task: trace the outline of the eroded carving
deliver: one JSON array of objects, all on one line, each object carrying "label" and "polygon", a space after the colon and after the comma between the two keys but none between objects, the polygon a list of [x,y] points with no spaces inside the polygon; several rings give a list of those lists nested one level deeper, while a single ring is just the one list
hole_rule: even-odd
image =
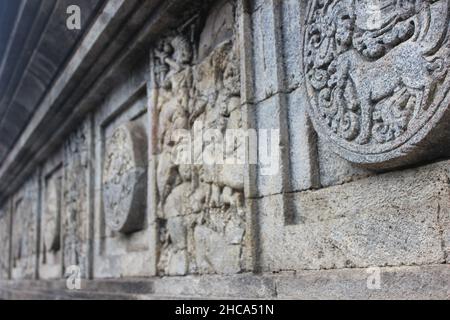
[{"label": "eroded carving", "polygon": [[38,192],[35,179],[31,179],[16,198],[14,202],[14,208],[12,218],[12,259],[11,266],[13,279],[33,279],[35,276],[36,264],[37,236],[37,194]]},{"label": "eroded carving", "polygon": [[111,230],[125,233],[129,233],[141,230],[144,226],[146,202],[147,178],[146,162],[147,156],[147,141],[145,129],[138,125],[132,123],[116,129],[111,137],[106,142],[103,179],[103,197],[106,223]]},{"label": "eroded carving", "polygon": [[57,252],[60,248],[60,234],[61,206],[61,192],[62,188],[61,177],[58,173],[55,173],[46,180],[46,185],[44,209],[42,220],[43,246],[43,252]]},{"label": "eroded carving", "polygon": [[[400,160],[425,138],[435,124],[448,106],[443,102],[449,89],[448,72],[449,61],[448,34],[448,20],[449,5],[447,0],[388,0],[383,1],[371,0],[358,1],[350,0],[314,0],[309,7],[305,31],[304,50],[304,62],[307,90],[310,101],[309,113],[319,134],[330,142],[338,153],[345,158],[356,163],[373,164],[382,167],[384,162],[396,165],[412,161],[416,158],[410,155],[406,161]],[[422,151],[417,153],[417,158],[423,157]]]}]

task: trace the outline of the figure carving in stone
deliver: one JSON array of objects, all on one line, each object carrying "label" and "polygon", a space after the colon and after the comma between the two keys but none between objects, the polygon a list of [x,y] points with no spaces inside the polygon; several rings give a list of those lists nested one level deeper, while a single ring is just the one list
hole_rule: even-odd
[{"label": "figure carving in stone", "polygon": [[0,279],[7,279],[9,275],[9,259],[10,231],[10,220],[9,209],[8,205],[4,205],[0,210]]},{"label": "figure carving in stone", "polygon": [[[232,273],[241,271],[241,257],[244,232],[243,167],[228,167],[224,165],[207,165],[202,163],[201,155],[191,148],[189,151],[192,157],[182,164],[176,162],[177,152],[193,146],[175,134],[180,130],[188,132],[189,137],[204,137],[195,130],[214,129],[224,132],[228,128],[236,129],[242,126],[240,104],[240,77],[237,50],[232,40],[228,40],[218,45],[203,61],[196,63],[191,60],[194,55],[192,43],[177,39],[177,46],[172,46],[174,37],[168,36],[155,50],[155,76],[157,80],[158,90],[156,107],[158,148],[156,174],[160,243],[160,254],[158,266],[160,274],[179,275],[198,272],[215,273]],[[200,142],[205,151],[210,149],[208,143]],[[180,54],[173,54],[180,49]],[[160,68],[164,61],[165,68]]]}]

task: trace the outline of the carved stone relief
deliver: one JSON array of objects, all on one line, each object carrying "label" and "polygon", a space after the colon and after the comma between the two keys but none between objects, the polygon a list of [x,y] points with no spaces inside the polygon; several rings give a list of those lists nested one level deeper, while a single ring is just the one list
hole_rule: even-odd
[{"label": "carved stone relief", "polygon": [[57,278],[61,277],[62,269],[61,222],[62,196],[62,174],[60,169],[59,169],[44,177],[43,185],[44,189],[42,210],[41,223],[41,235],[40,266],[39,270],[40,278]]},{"label": "carved stone relief", "polygon": [[54,252],[60,250],[60,221],[61,199],[60,193],[61,189],[61,178],[58,174],[58,176],[48,179],[46,187],[46,195],[45,208],[43,216],[43,245],[45,251]]},{"label": "carved stone relief", "polygon": [[8,279],[9,275],[10,265],[10,219],[9,206],[5,204],[0,210],[0,279]]},{"label": "carved stone relief", "polygon": [[12,226],[12,259],[11,266],[13,279],[31,279],[35,278],[36,264],[37,238],[37,196],[38,190],[36,181],[33,177],[23,188],[14,199],[13,207]]},{"label": "carved stone relief", "polygon": [[309,113],[317,131],[322,138],[326,139],[337,153],[349,161],[377,168],[388,168],[410,163],[442,153],[440,145],[445,142],[447,129],[439,125],[446,122],[448,104],[449,76],[448,16],[449,0],[420,0],[416,1],[398,0],[381,1],[371,0],[360,1],[348,0],[315,0],[310,2],[306,22],[304,40],[304,67],[307,90],[310,102]]},{"label": "carved stone relief", "polygon": [[[242,271],[242,254],[245,229],[245,211],[243,191],[244,169],[242,165],[206,164],[202,161],[202,154],[193,149],[186,141],[195,136],[200,140],[200,145],[206,152],[213,147],[211,142],[203,142],[202,130],[213,129],[223,134],[229,128],[237,129],[242,127],[242,115],[240,107],[240,81],[238,53],[234,41],[229,39],[216,46],[209,55],[199,62],[195,61],[196,44],[189,40],[194,37],[179,32],[161,40],[155,51],[155,81],[158,88],[155,109],[156,143],[156,184],[158,203],[157,209],[160,231],[160,253],[158,267],[159,274],[180,275],[191,273],[236,273]],[[175,160],[179,155],[179,151],[193,155],[192,159],[179,162]],[[180,138],[177,134],[180,130],[188,135]],[[231,154],[237,150],[227,150]],[[229,28],[222,28],[228,32]]]},{"label": "carved stone relief", "polygon": [[147,144],[146,129],[137,124],[130,123],[117,128],[114,132],[112,136],[106,143],[106,148],[104,164],[103,183],[103,196],[105,216],[107,225],[111,230],[126,233],[130,233],[141,230],[144,227],[145,217],[147,182],[146,178],[147,176],[146,163],[147,155]]},{"label": "carved stone relief", "polygon": [[89,163],[89,155],[87,138],[88,130],[86,122],[69,137],[64,147],[64,156],[63,209],[63,242],[64,268],[74,265],[80,267],[83,275],[87,275],[88,261],[88,245],[89,235],[88,226],[89,222],[88,195],[88,184],[87,180]]}]

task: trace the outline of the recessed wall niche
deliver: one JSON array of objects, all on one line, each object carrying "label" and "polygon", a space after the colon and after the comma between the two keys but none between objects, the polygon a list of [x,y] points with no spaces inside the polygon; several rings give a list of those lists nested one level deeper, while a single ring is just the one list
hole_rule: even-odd
[{"label": "recessed wall niche", "polygon": [[138,90],[137,94],[131,96],[120,106],[105,105],[97,115],[96,122],[97,147],[96,154],[96,198],[94,251],[95,257],[94,272],[96,278],[147,276],[151,274],[151,262],[153,258],[151,247],[151,231],[147,211],[147,187],[148,163],[147,112],[145,91]]}]

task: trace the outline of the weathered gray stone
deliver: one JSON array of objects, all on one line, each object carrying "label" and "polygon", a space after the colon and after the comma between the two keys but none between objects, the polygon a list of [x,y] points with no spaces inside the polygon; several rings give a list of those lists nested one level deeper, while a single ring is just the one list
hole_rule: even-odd
[{"label": "weathered gray stone", "polygon": [[[157,206],[157,215],[160,219],[160,234],[158,270],[160,275],[183,275],[187,273],[236,273],[242,270],[242,257],[245,214],[244,191],[244,181],[245,159],[239,159],[239,149],[244,142],[239,140],[231,145],[226,143],[227,130],[239,130],[244,128],[240,97],[240,78],[238,48],[234,31],[236,27],[233,13],[235,6],[228,2],[219,2],[209,13],[205,27],[213,28],[201,33],[199,56],[194,60],[194,52],[197,44],[192,42],[192,30],[188,28],[165,36],[155,46],[153,63],[155,98],[153,128],[155,145],[154,154],[157,164],[155,175]],[[217,16],[225,25],[215,25]],[[195,19],[191,22],[193,27],[199,22]],[[214,43],[204,44],[208,39]],[[238,225],[233,226],[230,221]]]},{"label": "weathered gray stone", "polygon": [[10,216],[11,218],[9,204],[5,204],[0,210],[0,280],[9,279],[10,275],[10,231],[11,223]]},{"label": "weathered gray stone", "polygon": [[301,272],[293,276],[284,276],[276,277],[277,297],[281,299],[333,300],[340,299],[362,299],[381,300],[385,299],[402,300],[412,300],[447,299],[450,292],[449,274],[450,268],[444,265],[433,265],[435,266],[382,268],[379,269],[380,280],[379,287],[370,287],[370,276],[375,273],[370,269],[353,269]]},{"label": "weathered gray stone", "polygon": [[279,6],[278,1],[266,1],[264,5],[259,6],[255,4],[256,9],[252,15],[252,35],[253,40],[249,45],[253,45],[253,67],[254,93],[253,102],[260,102],[283,90],[283,68],[280,62],[281,55],[279,46],[281,43],[278,32],[280,27],[280,23]]},{"label": "weathered gray stone", "polygon": [[322,187],[327,187],[346,183],[367,177],[375,174],[375,172],[366,169],[358,166],[344,159],[330,149],[329,144],[321,139],[317,140],[317,148],[319,169],[320,185]]},{"label": "weathered gray stone", "polygon": [[319,172],[319,164],[322,164],[322,159],[318,159],[317,138],[307,114],[305,100],[305,89],[302,87],[295,90],[287,95],[288,118],[289,134],[289,154],[290,173],[288,177],[290,180],[290,188],[289,192],[318,188],[323,177],[321,172]]},{"label": "weathered gray stone", "polygon": [[138,124],[134,123],[129,123],[128,125],[117,128],[112,137],[106,140],[106,152],[104,160],[103,187],[104,207],[106,219],[106,223],[111,230],[126,233],[130,233],[141,230],[144,227],[145,219],[147,181],[147,137],[145,129]]},{"label": "weathered gray stone", "polygon": [[82,290],[66,290],[64,281],[28,281],[19,283],[12,281],[0,281],[0,298],[5,299],[138,299],[196,299],[200,298],[219,299],[297,299],[305,300],[366,299],[376,300],[383,299],[413,300],[436,299],[448,299],[450,285],[449,280],[450,269],[445,265],[424,266],[379,268],[380,279],[379,286],[375,287],[368,286],[372,272],[368,269],[352,269],[317,271],[305,271],[294,274],[290,273],[272,274],[247,274],[228,276],[195,276],[152,278],[135,280],[125,280],[119,279],[82,281]]},{"label": "weathered gray stone", "polygon": [[[448,191],[448,162],[442,162],[437,164],[401,172],[390,173],[352,182],[341,186],[330,187],[316,191],[309,191],[286,195],[291,201],[286,202],[282,195],[263,198],[257,202],[260,212],[261,263],[264,270],[330,269],[352,267],[418,265],[444,263],[448,244],[441,231],[448,228],[449,205],[447,197]],[[293,225],[285,225],[285,216],[294,210]],[[292,204],[293,208],[285,207],[286,203]]]},{"label": "weathered gray stone", "polygon": [[91,216],[91,187],[90,183],[91,177],[91,163],[90,158],[93,152],[90,147],[91,136],[92,132],[90,119],[86,119],[81,125],[69,138],[64,147],[63,190],[63,209],[62,222],[63,234],[62,238],[63,254],[63,271],[72,266],[76,266],[80,268],[81,275],[85,278],[89,278],[92,271],[91,251],[92,227],[91,229],[92,220],[88,218]]},{"label": "weathered gray stone", "polygon": [[319,135],[329,142],[329,147],[347,160],[374,168],[382,169],[396,167],[448,154],[441,146],[448,142],[448,111],[448,32],[447,1],[419,1],[405,5],[386,6],[382,7],[377,3],[359,2],[353,6],[346,0],[335,0],[325,7],[315,1],[309,3],[304,29],[304,71],[310,105],[309,113]]},{"label": "weathered gray stone", "polygon": [[42,190],[42,196],[40,227],[39,273],[39,279],[60,279],[63,273],[62,260],[62,225],[63,193],[62,182],[63,178],[62,169],[62,154],[59,152],[49,159],[44,167],[41,180]]},{"label": "weathered gray stone", "polygon": [[[387,1],[379,8],[378,1],[218,0],[129,1],[109,0],[89,22],[77,46],[46,55],[36,36],[43,28],[45,14],[54,17],[50,4],[24,4],[19,16],[0,21],[0,38],[19,45],[26,38],[5,38],[3,33],[31,25],[22,20],[33,7],[40,9],[25,51],[18,55],[19,65],[0,64],[0,84],[12,79],[0,88],[0,131],[9,133],[0,137],[0,199],[0,299],[156,299],[171,298],[338,299],[436,299],[449,297],[450,223],[448,141],[448,16],[449,0]],[[81,275],[81,290],[69,290],[65,278]],[[51,38],[50,49],[67,30],[60,30],[42,35],[43,42]],[[0,44],[0,61],[12,61],[11,49]],[[23,132],[24,115],[33,114]],[[33,76],[21,73],[23,68],[32,68]],[[62,51],[68,60],[61,65]],[[431,164],[440,155],[440,162]]]},{"label": "weathered gray stone", "polygon": [[280,109],[284,107],[281,102],[282,96],[278,94],[255,105],[254,110],[258,131],[258,151],[265,147],[268,152],[258,152],[257,175],[256,182],[258,190],[256,196],[264,196],[291,191],[286,189],[285,178],[289,173],[289,168],[282,163],[283,156],[280,152],[280,147],[282,144],[281,135],[282,125],[277,116],[281,113]]},{"label": "weathered gray stone", "polygon": [[17,192],[13,200],[12,217],[12,232],[10,240],[11,242],[11,278],[17,280],[28,279],[26,280],[35,279],[37,275],[37,265],[36,265],[38,250],[38,204],[37,199],[40,191],[36,174],[27,182],[21,190]]},{"label": "weathered gray stone", "polygon": [[[282,39],[281,44],[283,55],[283,60],[285,83],[287,89],[294,90],[303,84],[304,75],[302,65],[302,53],[303,33],[301,32],[306,3],[305,1],[289,0],[279,1],[281,8],[281,29]],[[294,119],[291,116],[290,119]]]},{"label": "weathered gray stone", "polygon": [[169,258],[167,271],[168,275],[173,276],[182,276],[187,274],[188,270],[188,261],[187,254],[186,250],[182,250],[180,251],[172,252]]},{"label": "weathered gray stone", "polygon": [[[119,85],[114,95],[103,104],[96,116],[96,158],[95,201],[94,260],[94,268],[93,273],[95,278],[140,277],[155,275],[156,261],[155,243],[156,233],[153,218],[147,200],[148,193],[145,191],[148,185],[147,178],[148,154],[147,119],[147,97],[141,92],[145,88],[139,67],[132,73],[130,81]],[[130,155],[133,160],[130,167],[132,177],[140,179],[134,179],[134,183],[121,179],[116,180],[119,192],[110,192],[113,201],[120,202],[120,194],[125,195],[131,190],[130,194],[122,198],[122,208],[115,212],[126,221],[133,222],[134,227],[125,232],[121,232],[108,224],[107,213],[108,207],[103,206],[107,180],[103,174],[108,155],[119,158],[117,164],[124,164],[120,157],[126,158]],[[115,144],[113,137],[117,131],[122,129],[129,132],[127,141],[117,141],[120,145]],[[122,170],[117,174],[110,174],[114,178],[125,178]]]},{"label": "weathered gray stone", "polygon": [[230,243],[226,238],[208,227],[200,226],[195,228],[194,234],[196,262],[200,273],[206,273],[233,274],[238,273],[241,269],[241,251],[240,242],[237,244]]}]

